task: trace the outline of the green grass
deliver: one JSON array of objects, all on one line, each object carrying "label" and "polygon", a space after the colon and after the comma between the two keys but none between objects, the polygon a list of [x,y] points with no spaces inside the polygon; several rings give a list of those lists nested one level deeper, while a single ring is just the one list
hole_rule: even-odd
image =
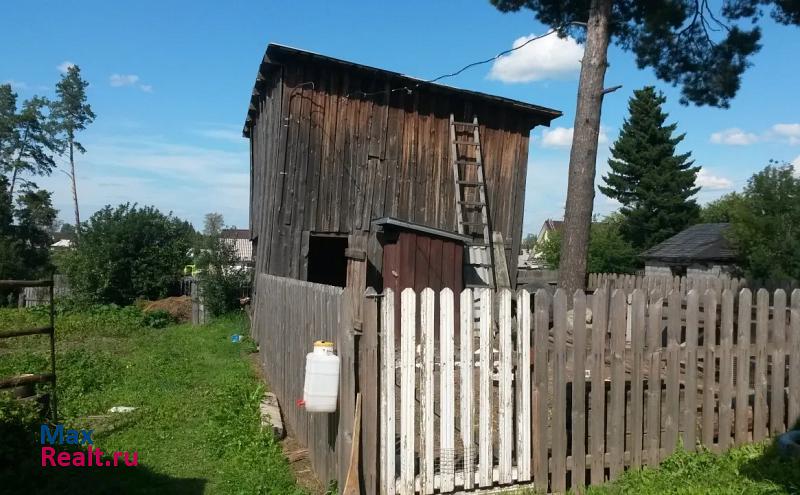
[{"label": "green grass", "polygon": [[[95,446],[105,451],[138,451],[139,466],[134,468],[84,468],[40,467],[39,423],[10,406],[8,400],[0,401],[0,491],[12,488],[13,493],[148,493],[271,494],[300,493],[283,454],[269,432],[260,430],[258,404],[264,391],[246,355],[252,345],[230,343],[230,334],[248,334],[243,317],[224,318],[202,327],[181,325],[158,329],[143,326],[140,312],[131,308],[101,308],[86,312],[61,314],[57,321],[57,366],[60,420],[66,427],[95,428]],[[46,338],[38,336],[0,341],[0,376],[46,370],[48,359]],[[46,313],[1,309],[0,329],[40,324],[46,321]],[[136,406],[134,413],[110,415],[106,413],[111,406]]]},{"label": "green grass", "polygon": [[800,460],[782,460],[769,443],[738,447],[720,455],[715,455],[706,451],[692,453],[682,450],[677,452],[667,459],[656,469],[645,469],[628,472],[615,482],[607,485],[589,489],[587,493],[592,495],[641,494],[791,494],[800,493]]}]

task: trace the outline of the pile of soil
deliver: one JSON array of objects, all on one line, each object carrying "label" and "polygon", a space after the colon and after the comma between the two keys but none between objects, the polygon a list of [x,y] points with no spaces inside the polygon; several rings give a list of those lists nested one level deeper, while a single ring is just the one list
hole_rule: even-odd
[{"label": "pile of soil", "polygon": [[181,296],[179,297],[170,297],[146,303],[143,308],[143,312],[148,312],[160,310],[168,313],[179,322],[191,322],[192,307],[191,296]]}]

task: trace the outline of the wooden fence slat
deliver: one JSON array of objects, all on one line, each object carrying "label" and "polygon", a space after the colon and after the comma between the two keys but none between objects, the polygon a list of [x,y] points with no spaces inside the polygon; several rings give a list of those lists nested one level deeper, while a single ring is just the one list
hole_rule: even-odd
[{"label": "wooden fence slat", "polygon": [[454,380],[454,361],[455,357],[454,342],[454,326],[455,322],[453,293],[451,289],[445,287],[440,294],[440,371],[441,375],[440,392],[440,462],[441,481],[440,492],[452,491],[454,487],[455,455],[455,411]]},{"label": "wooden fence slat", "polygon": [[661,371],[661,349],[662,345],[661,334],[661,327],[663,307],[663,300],[660,296],[661,292],[658,288],[654,293],[657,298],[651,299],[648,309],[647,340],[647,352],[650,357],[649,362],[647,396],[646,436],[644,444],[647,451],[646,462],[650,465],[657,465],[661,458],[660,449],[661,423],[661,392],[662,388]]},{"label": "wooden fence slat", "polygon": [[789,428],[800,427],[800,289],[796,289],[792,292],[791,303],[791,326],[789,332],[788,345],[790,353],[789,360],[789,374],[788,421]]},{"label": "wooden fence slat", "polygon": [[534,379],[532,395],[532,409],[533,417],[532,442],[535,446],[533,460],[534,485],[537,490],[546,492],[548,488],[548,449],[541,447],[548,445],[547,424],[547,384],[548,376],[547,355],[548,345],[550,301],[548,292],[541,289],[536,292],[534,303],[535,308],[534,331]]},{"label": "wooden fence slat", "polygon": [[416,294],[411,288],[405,288],[401,294],[401,393],[400,426],[400,495],[412,495],[415,490],[415,394],[416,354],[415,343],[416,321]]},{"label": "wooden fence slat", "polygon": [[625,291],[615,290],[612,295],[610,314],[610,345],[611,383],[609,411],[609,424],[607,436],[607,449],[610,455],[609,472],[611,480],[615,479],[622,473],[624,468],[623,457],[625,441],[625,433],[624,429],[626,394],[625,365],[625,351],[627,304]]},{"label": "wooden fence slat", "polygon": [[473,378],[474,374],[473,357],[473,332],[474,328],[473,313],[473,293],[471,289],[465,289],[460,295],[460,370],[460,406],[461,414],[460,421],[463,455],[464,488],[468,490],[474,488],[474,464],[476,452],[473,441]]},{"label": "wooden fence slat", "polygon": [[419,454],[419,476],[422,493],[432,494],[434,490],[434,351],[435,344],[434,339],[435,298],[433,289],[427,288],[421,291],[419,308],[420,314],[420,341],[421,357],[419,393],[420,397],[419,437],[420,441]]},{"label": "wooden fence slat", "polygon": [[630,420],[631,426],[631,467],[635,469],[642,465],[643,431],[643,424],[644,418],[643,413],[644,403],[642,365],[646,326],[645,314],[646,296],[645,289],[639,289],[634,291],[632,295],[631,328],[632,364],[631,389],[631,416]]},{"label": "wooden fence slat", "polygon": [[784,400],[785,373],[786,367],[785,359],[786,355],[786,293],[781,289],[774,291],[772,330],[771,334],[773,345],[771,379],[771,397],[769,425],[770,434],[774,436],[787,431],[784,422],[785,407]]},{"label": "wooden fence slat", "polygon": [[572,398],[572,453],[573,465],[571,473],[572,486],[579,489],[585,485],[586,455],[586,394],[585,386],[586,354],[586,296],[583,290],[576,290],[573,299],[573,338],[572,357],[573,369]]},{"label": "wooden fence slat", "polygon": [[591,411],[589,424],[590,432],[590,451],[592,455],[591,468],[591,484],[598,484],[603,483],[605,479],[605,468],[604,464],[605,450],[605,370],[605,353],[607,322],[607,302],[608,292],[604,288],[593,293],[593,320],[591,340],[592,344],[591,354],[592,358],[590,404]]},{"label": "wooden fence slat", "polygon": [[492,485],[492,468],[493,464],[492,447],[492,403],[491,376],[493,347],[492,346],[492,337],[493,327],[492,320],[493,312],[492,291],[488,289],[480,289],[480,298],[479,330],[480,334],[480,376],[479,418],[479,486],[486,487]]},{"label": "wooden fence slat", "polygon": [[381,335],[381,357],[381,423],[380,458],[381,465],[380,482],[382,495],[394,495],[396,487],[395,464],[395,359],[395,293],[390,289],[386,289],[382,300]]},{"label": "wooden fence slat", "polygon": [[732,362],[732,351],[734,295],[731,290],[725,290],[722,295],[721,310],[720,348],[719,395],[719,425],[718,438],[719,450],[726,451],[731,445],[732,412],[731,408],[732,402],[733,375]]},{"label": "wooden fence slat", "polygon": [[553,368],[553,403],[551,412],[552,418],[552,434],[551,439],[552,457],[551,490],[556,493],[566,491],[567,432],[566,427],[567,406],[566,353],[567,313],[567,293],[562,289],[558,289],[553,300],[553,324],[554,344],[552,364]]},{"label": "wooden fence slat", "polygon": [[516,391],[518,399],[517,414],[517,459],[518,481],[523,482],[531,480],[531,358],[530,354],[531,348],[531,304],[529,292],[522,290],[517,295],[517,316],[518,328],[516,341],[518,358],[516,382]]},{"label": "wooden fence slat", "polygon": [[[359,343],[359,390],[362,395],[362,403],[371,405],[380,404],[379,392],[380,382],[380,373],[375,373],[378,369],[378,311],[376,294],[373,289],[368,289],[368,295],[365,299],[363,307],[363,334]],[[361,471],[364,482],[364,491],[368,493],[377,493],[379,467],[378,462],[379,414],[380,408],[370,407],[361,407],[362,415],[361,420],[362,432],[360,441],[362,465]]]},{"label": "wooden fence slat", "polygon": [[754,389],[755,393],[753,419],[753,442],[759,442],[767,437],[767,374],[767,357],[766,346],[768,333],[769,305],[769,292],[764,289],[759,289],[757,293],[756,344]]},{"label": "wooden fence slat", "polygon": [[702,443],[707,448],[711,448],[714,444],[716,416],[715,410],[716,398],[716,336],[717,292],[709,289],[704,293],[703,316],[703,335],[704,349],[703,362],[704,372],[703,376]]},{"label": "wooden fence slat", "polygon": [[512,355],[513,351],[511,337],[511,293],[509,289],[502,289],[499,293],[499,353],[498,386],[499,390],[498,405],[499,414],[498,427],[498,457],[499,483],[506,484],[512,482],[512,452],[514,447],[513,434],[513,394]]},{"label": "wooden fence slat", "polygon": [[684,392],[684,411],[683,426],[684,430],[683,441],[684,448],[690,451],[695,451],[697,439],[697,395],[698,391],[697,382],[697,355],[699,312],[699,298],[700,290],[693,289],[688,292],[686,302],[686,356],[685,367],[686,373]]},{"label": "wooden fence slat", "polygon": [[734,438],[735,444],[740,445],[749,441],[749,429],[750,409],[749,405],[750,377],[750,352],[752,297],[751,291],[746,288],[739,291],[738,302],[738,315],[736,353],[736,382],[734,424]]},{"label": "wooden fence slat", "polygon": [[670,455],[677,447],[680,409],[679,393],[680,383],[679,343],[681,328],[681,305],[682,299],[680,291],[674,289],[668,296],[668,322],[667,345],[666,394],[664,406],[664,447],[666,455]]}]

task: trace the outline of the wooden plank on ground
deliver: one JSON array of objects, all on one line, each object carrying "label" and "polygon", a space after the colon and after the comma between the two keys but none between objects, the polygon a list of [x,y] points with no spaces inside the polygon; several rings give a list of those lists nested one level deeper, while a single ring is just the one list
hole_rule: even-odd
[{"label": "wooden plank on ground", "polygon": [[502,288],[499,292],[499,349],[498,386],[499,390],[498,405],[499,416],[498,421],[498,458],[499,483],[506,484],[512,482],[512,454],[514,446],[513,433],[513,392],[512,357],[513,351],[511,337],[511,290]]},{"label": "wooden plank on ground", "polygon": [[432,494],[434,489],[434,338],[434,290],[427,288],[420,293],[420,340],[421,356],[420,379],[420,416],[419,423],[420,435],[419,462],[420,484],[422,493]]},{"label": "wooden plank on ground", "polygon": [[735,444],[740,445],[749,441],[749,430],[750,410],[749,403],[750,381],[750,349],[751,329],[752,295],[750,289],[745,288],[739,291],[736,354],[736,384],[734,418],[734,438]]},{"label": "wooden plank on ground", "polygon": [[700,290],[692,289],[687,293],[686,314],[685,375],[684,399],[683,436],[683,447],[690,451],[694,451],[697,443],[697,397],[698,393],[697,378],[697,355],[699,316],[699,306]]},{"label": "wooden plank on ground", "polygon": [[480,289],[480,311],[479,315],[480,349],[479,388],[479,448],[480,452],[479,459],[479,487],[486,487],[492,485],[492,468],[493,464],[492,447],[492,391],[491,387],[492,355],[492,334],[493,330],[492,319],[493,313],[492,292],[488,289]]},{"label": "wooden plank on ground", "polygon": [[549,324],[550,296],[545,290],[541,289],[536,292],[534,303],[535,310],[534,321],[534,358],[533,362],[534,370],[534,375],[531,406],[533,415],[532,434],[532,443],[535,447],[533,455],[533,475],[534,485],[537,490],[546,492],[548,488],[548,449],[547,420],[548,416],[547,383],[547,359]]},{"label": "wooden plank on ground", "polygon": [[455,401],[454,362],[455,358],[454,339],[455,324],[453,292],[450,288],[444,288],[440,294],[440,362],[440,468],[441,478],[440,491],[444,493],[454,490],[455,457]]},{"label": "wooden plank on ground", "polygon": [[517,320],[518,324],[517,339],[517,353],[518,357],[516,383],[516,392],[518,400],[517,411],[517,458],[518,482],[530,481],[531,477],[531,352],[531,308],[530,293],[524,290],[517,293]]},{"label": "wooden plank on ground", "polygon": [[473,437],[473,416],[474,412],[473,399],[473,378],[474,374],[473,357],[473,297],[471,289],[465,289],[460,296],[460,382],[460,421],[463,456],[464,488],[468,490],[474,488],[474,463],[476,455]]},{"label": "wooden plank on ground", "polygon": [[769,425],[769,430],[772,437],[787,431],[784,421],[785,408],[784,395],[786,361],[786,293],[781,288],[774,292],[772,328],[771,336],[773,345],[771,379],[771,397]]},{"label": "wooden plank on ground", "polygon": [[381,468],[380,477],[381,495],[394,495],[396,487],[395,466],[395,338],[395,293],[390,289],[386,289],[383,297],[381,312],[381,414],[380,464]]},{"label": "wooden plank on ground", "polygon": [[591,381],[590,404],[591,411],[589,424],[590,432],[590,452],[592,456],[591,467],[591,484],[602,484],[605,479],[605,398],[605,354],[607,323],[608,294],[606,289],[599,289],[593,295],[593,320],[591,340]]},{"label": "wooden plank on ground", "polygon": [[734,293],[730,290],[725,290],[722,295],[721,310],[720,348],[719,395],[719,423],[718,440],[719,450],[726,451],[731,445],[732,412],[731,408],[732,404],[733,375],[732,358],[732,352]]},{"label": "wooden plank on ground", "polygon": [[415,394],[416,353],[415,344],[416,320],[416,295],[413,289],[407,288],[401,292],[401,376],[400,441],[400,484],[399,491],[401,495],[412,495],[415,490]]},{"label": "wooden plank on ground", "polygon": [[646,309],[646,289],[637,289],[632,293],[631,324],[631,340],[632,362],[631,389],[631,417],[629,421],[631,425],[630,447],[631,455],[631,467],[635,469],[642,465],[642,460],[644,409],[644,398],[642,366],[646,327],[645,313]]},{"label": "wooden plank on ground", "polygon": [[753,442],[759,442],[767,437],[767,372],[767,353],[766,348],[768,332],[769,308],[769,292],[765,289],[760,289],[757,293],[756,336],[754,391],[755,391],[753,421]]},{"label": "wooden plank on ground", "polygon": [[552,450],[551,491],[558,493],[566,490],[567,433],[566,429],[567,405],[566,352],[567,312],[567,293],[562,289],[558,289],[553,300],[553,323],[554,345],[552,362],[553,366],[553,405],[551,410],[552,420],[552,427],[551,446]]},{"label": "wooden plank on ground", "polygon": [[612,295],[610,313],[610,347],[611,383],[609,411],[609,426],[607,432],[607,450],[610,456],[609,467],[610,480],[616,479],[624,471],[624,461],[623,457],[625,440],[624,422],[625,418],[626,387],[625,372],[625,345],[627,324],[626,320],[627,312],[627,305],[626,294],[624,290],[615,290]]}]

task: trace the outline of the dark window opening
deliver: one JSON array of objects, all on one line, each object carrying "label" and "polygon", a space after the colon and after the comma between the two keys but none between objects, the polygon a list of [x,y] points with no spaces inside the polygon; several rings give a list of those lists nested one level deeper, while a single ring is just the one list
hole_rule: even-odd
[{"label": "dark window opening", "polygon": [[308,262],[307,280],[311,282],[342,287],[346,286],[347,262],[345,254],[348,243],[347,237],[317,236],[311,235],[309,239]]}]

